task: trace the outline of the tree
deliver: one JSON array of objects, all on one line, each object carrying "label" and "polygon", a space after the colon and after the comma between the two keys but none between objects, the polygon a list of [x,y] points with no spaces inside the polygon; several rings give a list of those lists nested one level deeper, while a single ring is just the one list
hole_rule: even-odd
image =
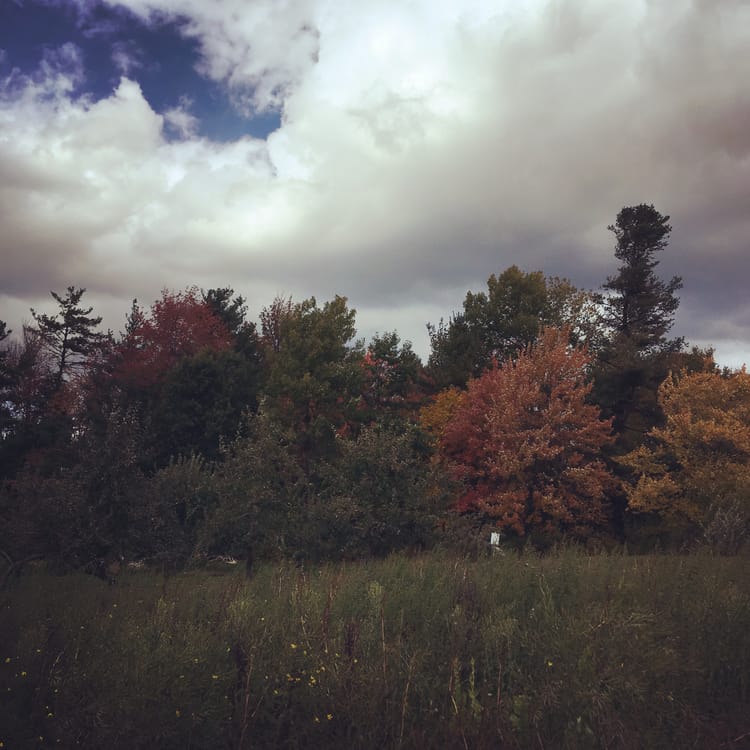
[{"label": "tree", "polygon": [[166,375],[150,403],[149,411],[154,453],[157,463],[164,464],[173,456],[197,453],[210,460],[220,459],[220,441],[233,439],[241,425],[244,413],[257,411],[260,382],[258,369],[241,354],[233,350],[216,351],[204,350],[195,355],[182,358]]},{"label": "tree", "polygon": [[354,342],[356,311],[347,307],[347,299],[338,296],[319,307],[314,297],[293,305],[290,311],[281,315],[271,341],[272,349],[267,352],[269,367],[265,403],[270,414],[295,434],[298,448],[306,456],[321,456],[334,449],[335,434],[347,424],[358,409],[363,377],[361,363],[363,355],[361,342]]},{"label": "tree", "polygon": [[269,306],[263,308],[260,314],[262,340],[269,351],[277,353],[281,350],[284,326],[291,318],[293,314],[294,308],[291,298],[284,298],[277,296]]},{"label": "tree", "polygon": [[593,300],[590,294],[577,289],[566,279],[548,278],[540,271],[528,273],[522,271],[516,266],[512,266],[498,276],[491,275],[487,283],[487,292],[467,293],[461,313],[454,314],[448,324],[442,322],[436,327],[428,324],[431,343],[431,352],[428,367],[438,386],[455,385],[464,386],[469,377],[477,377],[495,362],[502,362],[515,356],[525,347],[536,341],[541,329],[546,326],[567,326],[574,341],[580,342],[591,337],[593,333],[592,317],[594,310]]},{"label": "tree", "polygon": [[228,331],[233,335],[238,335],[247,325],[245,318],[247,310],[244,298],[240,295],[234,296],[234,290],[228,287],[210,289],[206,292],[201,293],[203,302],[223,321]]},{"label": "tree", "polygon": [[453,386],[449,386],[438,393],[429,404],[422,407],[419,422],[421,427],[438,441],[442,440],[446,431],[453,421],[458,410],[465,406],[466,392]]},{"label": "tree", "polygon": [[605,415],[614,417],[614,429],[618,436],[617,449],[619,453],[627,452],[640,443],[645,435],[661,418],[657,400],[657,390],[681,352],[683,339],[668,340],[667,335],[672,326],[679,300],[675,293],[682,287],[681,279],[675,276],[668,283],[659,279],[655,271],[659,262],[654,256],[666,248],[671,230],[668,216],[663,216],[651,205],[641,205],[623,208],[617,216],[616,224],[609,227],[616,237],[615,257],[623,262],[616,275],[609,277],[604,285],[604,322],[608,330],[608,339],[600,351],[594,374],[595,383],[594,398],[601,405]]},{"label": "tree", "polygon": [[226,325],[210,304],[199,298],[198,290],[194,287],[175,293],[164,290],[160,299],[153,303],[148,315],[134,302],[125,333],[117,351],[118,361],[115,377],[123,384],[138,388],[147,388],[163,381],[167,374],[182,358],[192,356],[204,350],[223,351],[231,348],[231,337]]},{"label": "tree", "polygon": [[296,552],[300,549],[298,537],[305,533],[304,524],[312,490],[308,477],[300,463],[294,434],[261,408],[257,414],[249,415],[240,436],[227,444],[225,459],[215,470],[210,483],[218,498],[216,506],[207,516],[207,521],[199,534],[198,551],[205,554],[231,554],[243,556],[249,553],[257,558]]},{"label": "tree", "polygon": [[717,512],[736,506],[740,522],[747,527],[750,516],[750,377],[744,368],[729,376],[714,372],[684,373],[666,378],[659,390],[659,402],[666,418],[664,426],[654,428],[649,432],[646,443],[622,458],[620,462],[632,472],[633,482],[628,491],[628,509],[635,514],[652,514],[667,522],[668,527],[684,531],[694,530],[710,522]]},{"label": "tree", "polygon": [[542,331],[536,344],[530,344],[520,353],[516,361],[508,361],[469,382],[465,399],[443,432],[441,446],[455,477],[464,483],[465,490],[456,507],[461,511],[479,513],[495,521],[498,527],[522,536],[532,531],[540,531],[546,535],[567,534],[585,536],[606,522],[606,499],[615,482],[601,459],[601,451],[610,442],[611,422],[600,418],[598,408],[585,402],[592,386],[586,381],[590,359],[585,349],[569,346],[570,332],[566,329],[547,328]]},{"label": "tree", "polygon": [[104,560],[149,556],[162,553],[176,546],[174,528],[179,526],[175,504],[185,500],[184,496],[177,499],[167,493],[163,481],[152,487],[142,470],[143,433],[138,416],[131,409],[116,410],[106,413],[104,431],[84,431],[75,442],[73,455],[65,462],[58,462],[43,468],[28,460],[21,472],[0,491],[0,522],[7,531],[9,545],[14,557],[41,556],[63,568],[85,568],[94,573]]},{"label": "tree", "polygon": [[4,342],[12,332],[12,329],[7,329],[7,325],[5,321],[0,320],[0,367],[4,366],[5,359],[6,355],[6,348]]},{"label": "tree", "polygon": [[5,341],[12,332],[7,327],[5,321],[0,320],[0,439],[1,441],[12,423],[12,416],[10,410],[10,389],[12,382],[12,377],[8,363],[8,349]]},{"label": "tree", "polygon": [[105,335],[94,330],[102,321],[102,317],[90,317],[93,308],[81,308],[80,302],[86,289],[69,286],[65,297],[51,291],[52,296],[57,302],[60,309],[55,315],[38,314],[35,310],[30,309],[43,346],[51,358],[55,374],[55,382],[59,388],[67,376],[84,365],[87,358],[92,355],[105,339]]},{"label": "tree", "polygon": [[255,324],[246,320],[247,309],[244,298],[240,295],[234,295],[234,290],[228,287],[211,289],[206,292],[202,292],[202,299],[223,322],[234,341],[234,348],[247,358],[256,362],[260,365],[261,359],[260,343]]},{"label": "tree", "polygon": [[616,236],[615,257],[622,262],[617,275],[609,277],[603,287],[607,293],[605,321],[618,339],[623,337],[634,351],[645,354],[667,350],[679,350],[682,346],[682,339],[667,341],[666,335],[673,325],[675,311],[680,304],[675,292],[682,288],[682,279],[676,276],[668,282],[661,281],[654,272],[659,262],[653,256],[667,247],[672,227],[668,223],[670,217],[662,215],[651,205],[640,204],[636,206],[623,208],[618,215],[615,224],[608,227]]},{"label": "tree", "polygon": [[422,364],[417,354],[413,350],[410,342],[401,343],[398,333],[394,332],[374,335],[362,360],[363,378],[363,386],[362,397],[367,415],[367,422],[382,419],[388,414],[397,419],[412,417],[422,401],[424,389],[424,374]]},{"label": "tree", "polygon": [[364,427],[354,440],[342,440],[338,455],[324,467],[322,487],[315,502],[310,505],[308,513],[311,536],[310,544],[326,557],[356,557],[387,554],[398,549],[425,546],[429,541],[438,513],[443,510],[441,499],[434,494],[436,468],[430,463],[430,452],[420,429],[408,423],[376,423]]},{"label": "tree", "polygon": [[3,365],[5,372],[5,384],[2,392],[3,406],[3,421],[0,439],[0,476],[11,478],[19,471],[25,461],[32,459],[37,462],[41,461],[42,454],[51,446],[69,438],[70,428],[69,420],[62,410],[50,407],[54,400],[60,393],[56,377],[50,365],[50,358],[40,334],[36,329],[23,325],[20,339],[9,342],[3,351]]}]

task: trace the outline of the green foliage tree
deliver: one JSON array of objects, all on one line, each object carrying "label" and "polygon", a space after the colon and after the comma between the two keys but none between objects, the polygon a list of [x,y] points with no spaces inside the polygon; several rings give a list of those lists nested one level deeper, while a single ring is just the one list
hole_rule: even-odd
[{"label": "green foliage tree", "polygon": [[668,340],[667,335],[672,326],[679,301],[676,293],[682,286],[681,278],[675,276],[668,282],[661,281],[655,272],[659,262],[655,256],[666,248],[671,230],[668,216],[664,216],[651,205],[641,204],[621,209],[611,230],[616,238],[615,257],[622,262],[617,274],[608,278],[604,286],[604,322],[608,330],[608,338],[601,350],[594,372],[595,382],[594,398],[602,407],[605,414],[614,418],[614,429],[618,435],[617,452],[626,452],[641,442],[644,436],[661,418],[656,394],[659,386],[671,368],[676,367],[683,344],[682,338]]},{"label": "green foliage tree", "polygon": [[210,460],[219,460],[221,439],[232,440],[240,428],[245,411],[257,411],[262,372],[256,364],[235,350],[214,351],[205,350],[197,354],[180,359],[169,372],[149,400],[149,420],[157,465],[165,465],[171,457],[196,453]]},{"label": "green foliage tree", "polygon": [[540,271],[527,273],[513,265],[497,277],[493,274],[488,280],[487,292],[467,293],[461,313],[454,314],[447,324],[442,322],[436,327],[428,324],[432,349],[427,367],[440,388],[450,385],[464,386],[470,377],[477,377],[494,362],[502,362],[515,356],[525,347],[535,341],[541,329],[546,326],[568,326],[574,341],[579,341],[591,338],[595,332],[595,306],[591,295],[575,288],[567,279],[548,278]]},{"label": "green foliage tree", "polygon": [[605,320],[616,338],[624,338],[635,351],[646,354],[656,352],[682,349],[682,339],[667,340],[666,336],[674,323],[674,314],[680,303],[675,293],[682,288],[682,279],[676,276],[666,283],[657,277],[655,270],[659,263],[654,256],[666,248],[672,227],[668,224],[670,216],[664,216],[651,205],[642,204],[621,209],[615,223],[607,228],[614,233],[616,240],[615,257],[622,262],[617,274],[608,278],[603,288],[607,294],[605,301]]},{"label": "green foliage tree", "polygon": [[0,513],[5,521],[11,548],[16,556],[40,555],[62,567],[92,567],[97,560],[117,558],[121,555],[141,555],[148,550],[152,540],[151,532],[152,518],[159,518],[160,512],[148,507],[145,479],[138,465],[142,443],[139,424],[132,414],[119,412],[109,414],[105,434],[85,433],[77,437],[75,451],[54,465],[42,466],[29,460],[14,481],[7,484],[0,500]]},{"label": "green foliage tree", "polygon": [[32,309],[31,312],[35,322],[35,329],[40,337],[43,346],[50,357],[55,376],[58,388],[72,372],[83,367],[87,358],[93,355],[106,339],[105,335],[94,330],[102,321],[102,317],[91,317],[92,307],[84,308],[79,305],[86,289],[69,286],[64,296],[51,292],[59,307],[59,311],[54,315],[41,314]]},{"label": "green foliage tree", "polygon": [[254,323],[246,320],[247,308],[245,299],[240,295],[235,295],[233,289],[228,287],[214,288],[202,293],[202,299],[214,313],[217,317],[221,319],[234,340],[234,349],[260,366],[262,351],[258,334]]},{"label": "green foliage tree", "polygon": [[310,507],[309,538],[308,549],[323,557],[348,558],[387,554],[398,549],[423,547],[429,543],[439,514],[443,512],[447,498],[434,492],[442,483],[435,477],[441,470],[430,461],[431,452],[424,434],[414,424],[389,422],[366,425],[354,440],[341,440],[339,455],[324,467],[321,493]]},{"label": "green foliage tree", "polygon": [[216,505],[208,514],[198,536],[197,551],[200,555],[231,554],[240,557],[271,557],[284,554],[291,555],[300,549],[300,536],[304,534],[303,525],[314,492],[306,472],[300,463],[294,434],[261,408],[258,414],[248,416],[241,435],[226,444],[224,461],[216,467],[211,479],[211,486],[217,497]]},{"label": "green foliage tree", "polygon": [[424,370],[419,356],[413,351],[411,343],[407,341],[402,343],[396,331],[382,334],[376,334],[372,339],[362,360],[363,376],[363,387],[362,396],[366,421],[383,420],[388,414],[397,419],[414,417],[423,400],[423,396],[426,384]]},{"label": "green foliage tree", "polygon": [[270,305],[264,307],[260,314],[262,338],[264,344],[268,351],[277,353],[281,349],[283,334],[283,330],[286,323],[292,316],[295,307],[291,298],[284,298],[277,296]]},{"label": "green foliage tree", "polygon": [[[271,415],[294,432],[302,456],[319,457],[334,449],[335,433],[344,427],[357,411],[362,387],[363,344],[354,341],[356,311],[348,307],[346,298],[337,296],[322,307],[312,298],[283,309],[274,324],[273,333],[267,354],[269,367],[265,393],[265,405]],[[264,334],[269,330],[264,321]]]}]

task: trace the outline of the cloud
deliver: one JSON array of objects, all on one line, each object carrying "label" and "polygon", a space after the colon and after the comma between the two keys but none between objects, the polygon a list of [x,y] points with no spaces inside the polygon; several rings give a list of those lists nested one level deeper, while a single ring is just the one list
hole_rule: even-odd
[{"label": "cloud", "polygon": [[37,69],[30,74],[24,74],[17,68],[12,68],[10,74],[4,78],[0,77],[0,107],[5,102],[17,100],[27,100],[46,98],[57,102],[67,96],[71,96],[85,79],[82,54],[80,48],[72,42],[68,42],[56,48],[45,48],[42,53],[42,58]]},{"label": "cloud", "polygon": [[279,109],[287,97],[302,80],[318,58],[319,34],[314,24],[315,4],[309,0],[257,0],[250,4],[242,0],[227,0],[218,12],[216,6],[199,0],[126,0],[120,4],[148,22],[160,24],[169,19],[179,22],[185,36],[196,39],[200,44],[202,55],[197,67],[202,74],[227,86],[238,109],[249,114]]},{"label": "cloud", "polygon": [[118,40],[112,44],[111,58],[117,70],[124,76],[128,76],[143,67],[142,54],[138,48],[134,43],[128,41]]},{"label": "cloud", "polygon": [[497,3],[421,0],[349,4],[332,0],[289,2],[228,0],[218,9],[197,0],[127,0],[123,4],[149,23],[172,19],[201,46],[200,71],[226,86],[240,106],[253,111],[281,108],[283,125],[264,142],[247,138],[221,145],[200,138],[188,104],[155,113],[143,97],[131,66],[112,96],[95,103],[75,95],[83,70],[71,48],[48,59],[36,74],[7,81],[0,95],[0,246],[3,256],[2,293],[31,300],[72,283],[86,286],[124,316],[128,298],[153,299],[161,287],[234,285],[256,312],[277,293],[328,298],[336,293],[349,295],[364,334],[395,328],[424,355],[427,343],[424,325],[460,307],[464,294],[511,264],[570,277],[579,286],[596,287],[615,270],[613,239],[606,229],[622,206],[648,201],[673,218],[674,234],[659,271],[685,277],[677,331],[696,343],[717,343],[736,364],[750,352],[750,317],[744,288],[750,273],[750,222],[745,201],[750,191],[750,106],[749,8],[745,3],[677,0],[667,8],[647,1],[568,0]]},{"label": "cloud", "polygon": [[163,116],[167,130],[173,132],[181,139],[189,139],[197,134],[199,127],[199,120],[188,111],[192,105],[191,99],[183,96],[180,100],[179,106],[171,108],[165,111]]}]

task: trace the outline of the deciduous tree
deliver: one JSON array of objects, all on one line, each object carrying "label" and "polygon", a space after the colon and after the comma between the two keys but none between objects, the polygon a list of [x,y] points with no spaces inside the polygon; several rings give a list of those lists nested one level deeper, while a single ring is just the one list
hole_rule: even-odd
[{"label": "deciduous tree", "polygon": [[12,422],[12,415],[10,409],[10,388],[13,381],[8,360],[8,349],[6,340],[12,331],[8,329],[6,323],[0,319],[0,441],[1,441]]},{"label": "deciduous tree", "polygon": [[665,415],[665,424],[650,431],[646,443],[622,458],[622,462],[633,474],[634,482],[627,493],[630,512],[654,514],[664,519],[673,527],[685,529],[707,523],[716,512],[739,502],[745,524],[750,518],[750,376],[744,369],[729,376],[714,372],[701,372],[668,377],[659,389],[659,402]]},{"label": "deciduous tree", "polygon": [[192,356],[204,350],[223,351],[231,347],[231,337],[225,323],[208,302],[201,300],[197,288],[193,287],[181,292],[171,292],[164,290],[160,299],[153,303],[148,314],[134,302],[124,337],[118,349],[119,361],[116,371],[117,379],[125,385],[143,388],[149,387],[163,380],[167,374],[182,358]]},{"label": "deciduous tree", "polygon": [[422,407],[420,411],[420,426],[437,440],[441,441],[446,431],[453,421],[456,414],[464,405],[466,400],[466,392],[455,387],[451,386],[438,393],[430,403]]},{"label": "deciduous tree", "polygon": [[487,292],[467,293],[461,313],[455,313],[447,324],[442,321],[437,327],[428,325],[431,343],[431,351],[428,367],[438,386],[454,385],[463,386],[469,377],[477,377],[495,361],[502,362],[513,357],[524,348],[535,341],[541,329],[546,326],[567,326],[575,342],[591,338],[595,332],[595,306],[589,293],[577,289],[566,279],[548,278],[540,271],[527,273],[513,265],[497,277],[493,274],[488,280]]},{"label": "deciduous tree", "polygon": [[458,510],[480,513],[495,521],[497,526],[522,536],[534,530],[549,534],[567,533],[582,537],[606,522],[607,493],[613,487],[613,479],[601,459],[601,450],[610,442],[611,422],[600,419],[598,407],[585,402],[591,387],[586,378],[590,359],[585,349],[569,346],[570,332],[566,329],[547,328],[543,330],[536,345],[529,344],[514,361],[508,361],[469,382],[465,399],[442,434],[442,450],[451,463],[454,475],[464,482],[465,491],[458,503]]},{"label": "deciduous tree", "polygon": [[414,424],[389,422],[366,425],[354,440],[341,440],[340,453],[322,469],[323,479],[319,499],[308,508],[313,534],[311,542],[325,557],[358,557],[370,555],[384,555],[401,548],[425,546],[433,530],[437,517],[444,509],[440,496],[433,491],[437,484],[434,474],[439,470],[431,464],[422,432]]},{"label": "deciduous tree", "polygon": [[363,376],[361,364],[363,354],[361,342],[354,342],[356,311],[349,308],[345,298],[338,296],[320,307],[314,298],[295,304],[289,312],[282,315],[272,338],[274,348],[268,353],[269,368],[265,403],[270,415],[295,433],[298,446],[304,456],[321,455],[332,449],[335,432],[344,427],[358,408]]}]

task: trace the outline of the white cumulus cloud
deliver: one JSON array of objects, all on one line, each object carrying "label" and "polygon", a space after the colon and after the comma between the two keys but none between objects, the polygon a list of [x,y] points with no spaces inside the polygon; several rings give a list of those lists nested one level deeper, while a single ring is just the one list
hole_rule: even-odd
[{"label": "white cumulus cloud", "polygon": [[660,3],[618,0],[528,0],[524,2],[381,0],[353,4],[334,0],[224,0],[122,0],[144,20],[172,18],[200,45],[199,71],[225,86],[242,112],[280,109],[283,124],[265,142],[249,138],[218,144],[202,139],[188,102],[166,112],[153,112],[137,84],[137,68],[122,62],[123,79],[111,96],[95,103],[76,95],[84,70],[72,45],[47,58],[35,76],[12,75],[0,88],[0,209],[4,307],[33,304],[51,288],[82,284],[122,316],[132,296],[147,300],[163,287],[233,285],[256,311],[277,293],[326,298],[338,293],[350,296],[364,333],[396,328],[426,353],[425,324],[458,309],[465,293],[512,263],[569,277],[580,286],[597,286],[616,268],[607,227],[622,206],[646,201],[672,216],[673,241],[663,258],[663,275],[681,274],[686,282],[677,328],[693,342],[717,345],[736,364],[750,352],[750,314],[744,286],[750,271],[750,131],[744,125],[750,115],[750,6],[739,0]]}]

